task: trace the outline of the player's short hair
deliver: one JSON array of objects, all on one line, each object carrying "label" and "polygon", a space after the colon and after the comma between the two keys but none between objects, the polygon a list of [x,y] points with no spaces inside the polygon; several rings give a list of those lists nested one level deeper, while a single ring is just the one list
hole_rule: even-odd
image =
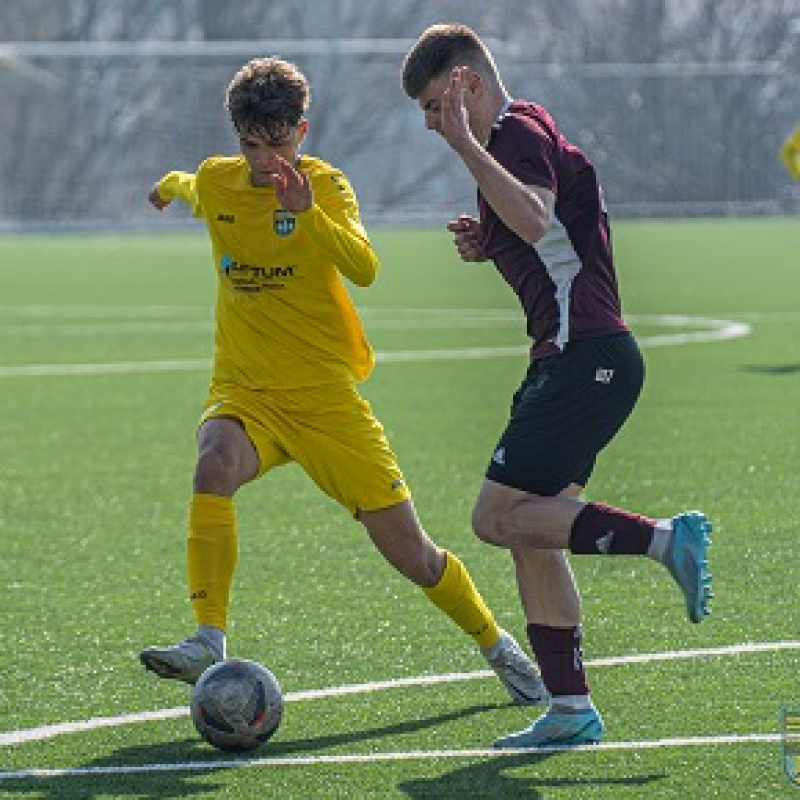
[{"label": "player's short hair", "polygon": [[405,57],[402,69],[402,84],[407,95],[413,99],[417,99],[429,83],[457,66],[467,66],[480,71],[489,70],[496,74],[495,63],[487,47],[474,31],[465,25],[454,23],[432,25],[424,31]]},{"label": "player's short hair", "polygon": [[235,130],[240,134],[256,134],[276,142],[283,141],[290,130],[300,122],[309,105],[310,95],[308,80],[296,65],[276,57],[252,59],[235,74],[227,89],[225,103]]}]

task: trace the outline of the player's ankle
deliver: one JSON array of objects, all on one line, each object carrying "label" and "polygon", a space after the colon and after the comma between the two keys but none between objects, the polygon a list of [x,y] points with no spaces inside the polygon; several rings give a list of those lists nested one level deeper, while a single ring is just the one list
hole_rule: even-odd
[{"label": "player's ankle", "polygon": [[225,659],[226,655],[226,636],[225,631],[217,627],[202,624],[198,626],[197,635],[207,642],[217,656],[221,659]]}]

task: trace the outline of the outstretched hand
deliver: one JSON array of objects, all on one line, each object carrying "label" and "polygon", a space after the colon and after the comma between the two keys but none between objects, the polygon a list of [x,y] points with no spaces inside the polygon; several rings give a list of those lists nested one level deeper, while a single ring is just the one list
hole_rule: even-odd
[{"label": "outstretched hand", "polygon": [[277,171],[269,176],[268,180],[275,190],[277,198],[283,208],[294,213],[298,213],[307,210],[313,205],[314,199],[313,193],[308,176],[304,173],[298,170],[284,158],[276,154]]},{"label": "outstretched hand", "polygon": [[447,228],[454,236],[454,244],[462,260],[470,262],[478,262],[487,260],[484,249],[480,224],[478,220],[470,216],[462,214],[455,220],[448,223]]},{"label": "outstretched hand", "polygon": [[161,197],[158,191],[158,184],[155,184],[152,188],[148,195],[148,201],[159,211],[163,210],[172,200],[166,200]]}]

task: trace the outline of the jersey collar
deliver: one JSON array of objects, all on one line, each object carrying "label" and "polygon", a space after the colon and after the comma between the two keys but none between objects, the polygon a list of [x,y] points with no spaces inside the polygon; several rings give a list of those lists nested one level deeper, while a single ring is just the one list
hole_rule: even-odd
[{"label": "jersey collar", "polygon": [[509,109],[513,102],[513,98],[507,98],[494,121],[491,126],[489,135],[483,146],[487,147],[492,137],[493,132],[499,130],[505,117],[508,113]]}]

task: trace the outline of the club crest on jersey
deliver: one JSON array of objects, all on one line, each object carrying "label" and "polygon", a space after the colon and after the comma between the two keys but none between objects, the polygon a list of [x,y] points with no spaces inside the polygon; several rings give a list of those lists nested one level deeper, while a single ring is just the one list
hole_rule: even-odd
[{"label": "club crest on jersey", "polygon": [[282,237],[289,236],[294,230],[296,226],[296,217],[290,212],[283,209],[278,209],[273,212],[273,227],[275,234]]}]

